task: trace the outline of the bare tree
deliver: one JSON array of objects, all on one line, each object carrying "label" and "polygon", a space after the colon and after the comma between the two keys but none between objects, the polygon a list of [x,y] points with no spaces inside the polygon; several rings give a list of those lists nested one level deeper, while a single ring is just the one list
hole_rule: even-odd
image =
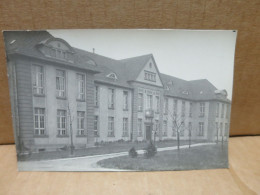
[{"label": "bare tree", "polygon": [[183,131],[188,128],[185,128],[185,117],[177,114],[177,113],[172,112],[169,110],[168,109],[167,120],[173,121],[172,122],[172,133],[178,134],[177,135],[177,147],[179,151],[180,147],[180,135],[181,131]]},{"label": "bare tree", "polygon": [[72,124],[75,118],[76,117],[72,114],[73,112],[73,106],[69,101],[68,103],[68,107],[67,105],[68,110],[68,114],[67,117],[69,122],[70,138],[71,138],[70,141],[71,141],[70,150],[71,155],[75,154],[74,153],[74,147],[75,149],[73,142],[73,131]]}]

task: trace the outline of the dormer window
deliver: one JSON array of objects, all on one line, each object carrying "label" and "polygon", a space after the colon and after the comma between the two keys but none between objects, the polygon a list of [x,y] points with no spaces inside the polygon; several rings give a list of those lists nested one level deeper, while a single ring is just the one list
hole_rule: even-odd
[{"label": "dormer window", "polygon": [[170,89],[168,85],[166,85],[165,88],[166,90],[170,90]]},{"label": "dormer window", "polygon": [[144,71],[144,79],[149,81],[156,82],[156,74],[148,71]]},{"label": "dormer window", "polygon": [[188,95],[190,93],[187,91],[182,91],[183,94]]},{"label": "dormer window", "polygon": [[55,38],[50,38],[52,39],[49,39],[40,43],[39,46],[39,50],[47,57],[54,58],[59,60],[66,61],[73,63],[74,61],[74,51],[72,47],[67,43],[64,40]]},{"label": "dormer window", "polygon": [[94,65],[95,67],[96,63],[92,60],[88,60],[87,63],[91,65]]},{"label": "dormer window", "polygon": [[116,80],[118,79],[115,73],[111,73],[106,76],[106,77]]}]

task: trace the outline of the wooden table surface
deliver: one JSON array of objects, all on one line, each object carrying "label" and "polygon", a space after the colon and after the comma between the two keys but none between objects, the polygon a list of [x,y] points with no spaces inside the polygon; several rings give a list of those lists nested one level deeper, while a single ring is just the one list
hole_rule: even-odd
[{"label": "wooden table surface", "polygon": [[14,145],[0,145],[0,195],[15,194],[15,195],[24,194],[28,195],[33,194],[56,194],[113,194],[202,194],[260,194],[260,136],[252,136],[250,137],[238,137],[230,138],[229,153],[229,159],[230,169],[209,170],[161,172],[118,172],[114,173],[110,172],[103,173],[91,172],[18,172]]}]

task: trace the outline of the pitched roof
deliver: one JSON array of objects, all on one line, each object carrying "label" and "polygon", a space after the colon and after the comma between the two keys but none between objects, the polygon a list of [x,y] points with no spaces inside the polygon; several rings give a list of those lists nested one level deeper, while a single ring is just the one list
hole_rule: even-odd
[{"label": "pitched roof", "polygon": [[45,56],[44,55],[37,47],[41,44],[45,43],[47,40],[55,38],[52,35],[46,31],[4,31],[4,37],[6,50],[8,54],[17,53],[22,54],[28,56],[34,57],[51,61],[64,64],[65,65],[84,69],[93,71],[97,72],[101,71],[97,67],[90,64],[88,62],[85,55],[79,52],[75,52],[75,62],[73,63],[58,60],[54,58],[49,58]]},{"label": "pitched roof", "polygon": [[188,81],[164,74],[161,73],[161,75],[163,82],[165,86],[168,86],[168,91],[166,88],[165,93],[165,95],[170,96],[177,97],[190,100],[220,100],[230,102],[229,100],[222,96],[217,95],[215,92],[217,89],[215,86],[206,79],[194,80]]},{"label": "pitched roof", "polygon": [[[63,64],[76,67],[91,70],[99,73],[94,76],[95,81],[107,83],[118,86],[132,88],[131,84],[128,82],[136,79],[150,58],[154,58],[152,54],[144,55],[125,59],[117,60],[76,48],[72,47],[75,52],[75,62],[73,63],[62,62]],[[159,73],[164,86],[168,86],[168,90],[164,90],[165,95],[193,100],[207,100],[216,99],[226,101],[230,101],[215,93],[216,87],[207,80],[205,79],[188,81],[164,74]],[[46,41],[54,38],[51,34],[46,31],[5,31],[4,34],[6,50],[8,54],[13,53],[19,53],[21,54],[53,61],[59,62],[59,60],[48,58],[42,54],[38,48],[37,50],[37,45],[46,43]],[[115,73],[117,77],[117,81],[106,76],[111,73]],[[91,63],[89,62],[94,62],[96,66]]]}]

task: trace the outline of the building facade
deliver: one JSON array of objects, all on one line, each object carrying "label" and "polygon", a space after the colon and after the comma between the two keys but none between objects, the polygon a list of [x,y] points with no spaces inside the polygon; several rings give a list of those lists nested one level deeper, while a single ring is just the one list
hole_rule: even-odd
[{"label": "building facade", "polygon": [[46,31],[39,32],[5,32],[5,39],[10,90],[13,118],[13,123],[18,151],[28,150],[33,151],[55,150],[72,146],[78,148],[92,147],[97,142],[131,141],[174,140],[178,137],[182,140],[196,140],[219,141],[228,139],[229,129],[230,101],[225,90],[218,90],[206,79],[190,81],[186,81],[178,78],[160,73],[153,55],[151,54],[120,60],[113,59],[72,47],[64,40],[54,37]]}]

